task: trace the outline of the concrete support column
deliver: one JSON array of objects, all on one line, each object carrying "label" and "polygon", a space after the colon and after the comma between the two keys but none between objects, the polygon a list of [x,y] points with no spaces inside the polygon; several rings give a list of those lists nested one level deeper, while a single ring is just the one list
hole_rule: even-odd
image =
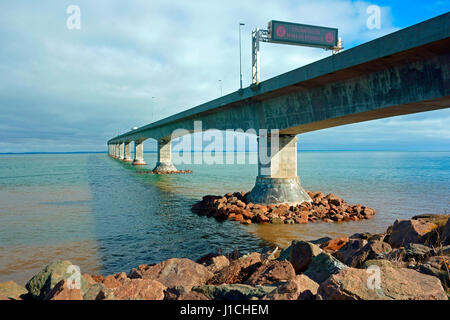
[{"label": "concrete support column", "polygon": [[118,148],[118,144],[114,144],[113,146],[114,152],[114,158],[118,158],[119,155],[118,154],[119,149]]},{"label": "concrete support column", "polygon": [[297,142],[298,138],[294,135],[281,135],[273,137],[260,135],[258,138],[258,174],[255,185],[248,196],[248,201],[255,203],[266,204],[276,204],[281,203],[298,204],[306,201],[311,202],[312,200],[300,184],[300,180],[297,174]]},{"label": "concrete support column", "polygon": [[171,153],[171,139],[169,138],[158,139],[158,158],[156,166],[153,170],[154,171],[163,172],[174,171],[178,171],[175,167],[172,162]]},{"label": "concrete support column", "polygon": [[131,142],[129,141],[124,143],[124,157],[123,161],[126,162],[131,162],[133,161],[131,157]]},{"label": "concrete support column", "polygon": [[143,154],[143,141],[135,141],[134,144],[134,159],[132,163],[134,165],[146,165]]},{"label": "concrete support column", "polygon": [[125,143],[121,142],[119,144],[119,158],[120,160],[124,160],[124,144]]}]

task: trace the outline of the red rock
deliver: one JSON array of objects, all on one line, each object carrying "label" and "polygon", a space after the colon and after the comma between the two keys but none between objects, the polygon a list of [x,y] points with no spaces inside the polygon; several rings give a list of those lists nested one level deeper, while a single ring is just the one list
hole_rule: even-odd
[{"label": "red rock", "polygon": [[251,219],[245,219],[247,220],[243,219],[245,220],[241,221],[242,224],[246,224],[247,225],[252,224],[252,223]]},{"label": "red rock", "polygon": [[146,279],[128,279],[122,283],[120,287],[116,287],[114,290],[114,298],[120,300],[164,300],[164,291],[166,287],[158,281]]},{"label": "red rock", "polygon": [[246,219],[252,219],[252,218],[254,214],[249,210],[243,210],[242,212],[242,216]]},{"label": "red rock", "polygon": [[255,270],[261,265],[261,254],[254,252],[254,253],[244,256],[239,259],[232,261],[229,266],[227,266],[215,274],[213,278],[208,281],[208,284],[213,284],[217,285],[225,283],[227,284],[240,283],[250,274]]},{"label": "red rock", "polygon": [[211,262],[207,267],[207,268],[210,272],[214,273],[222,269],[230,264],[230,262],[228,258],[222,255],[220,256],[212,257]]},{"label": "red rock", "polygon": [[83,300],[83,296],[81,290],[82,289],[70,288],[69,289],[68,283],[66,280],[62,280],[45,296],[44,300]]},{"label": "red rock", "polygon": [[95,275],[90,275],[91,278],[98,283],[103,282],[103,276],[101,275],[97,275],[93,274]]},{"label": "red rock", "polygon": [[332,253],[338,250],[348,243],[349,239],[348,237],[338,237],[340,238],[336,238],[329,241],[320,247],[324,250],[330,253]]},{"label": "red rock", "polygon": [[295,278],[295,272],[293,267],[290,262],[285,260],[283,261],[272,260],[266,264],[264,264],[257,269],[245,282],[245,284],[253,285],[258,285],[271,284],[277,282],[290,280]]},{"label": "red rock", "polygon": [[236,221],[243,221],[244,219],[243,215],[241,214],[237,214],[234,219]]},{"label": "red rock", "polygon": [[405,245],[409,243],[421,243],[422,237],[429,232],[435,230],[437,227],[437,225],[433,223],[420,220],[396,220],[393,225],[391,231],[389,238],[389,244],[394,248],[398,248]]},{"label": "red rock", "polygon": [[213,274],[204,266],[188,259],[184,258],[172,258],[152,266],[143,267],[140,271],[142,279],[157,280],[167,287],[182,286],[188,288],[205,284],[207,280],[211,278]]},{"label": "red rock", "polygon": [[317,295],[317,299],[324,300],[448,300],[443,288],[438,278],[436,277],[422,274],[412,269],[402,268],[380,267],[380,280],[378,289],[369,287],[368,283],[373,285],[377,284],[374,281],[370,282],[369,275],[374,279],[374,273],[363,269],[350,268],[343,270],[333,275],[320,285]]},{"label": "red rock", "polygon": [[114,275],[110,275],[106,277],[105,277],[103,281],[104,286],[111,289],[114,288],[118,287],[122,284],[121,283]]}]

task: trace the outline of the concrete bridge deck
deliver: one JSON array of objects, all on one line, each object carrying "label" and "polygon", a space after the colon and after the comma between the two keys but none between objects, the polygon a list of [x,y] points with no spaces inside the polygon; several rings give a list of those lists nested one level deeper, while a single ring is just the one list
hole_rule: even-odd
[{"label": "concrete bridge deck", "polygon": [[[252,197],[255,202],[301,202],[310,199],[298,193],[303,189],[294,186],[294,191],[282,187],[270,194],[281,183],[288,181],[289,188],[297,184],[296,159],[292,153],[296,148],[296,134],[352,123],[407,114],[446,108],[450,107],[450,12],[398,31],[262,82],[256,87],[246,88],[113,138],[108,141],[111,153],[129,161],[126,149],[133,140],[136,148],[135,164],[144,163],[142,155],[142,142],[150,137],[159,141],[158,163],[162,169],[174,169],[170,156],[170,144],[172,131],[183,128],[189,132],[194,132],[194,121],[202,121],[202,130],[251,129],[279,129],[281,150],[270,155],[282,165],[274,169],[263,174],[261,164],[255,188],[259,185],[265,189],[253,192],[265,195]],[[123,150],[120,155],[114,149]]]}]

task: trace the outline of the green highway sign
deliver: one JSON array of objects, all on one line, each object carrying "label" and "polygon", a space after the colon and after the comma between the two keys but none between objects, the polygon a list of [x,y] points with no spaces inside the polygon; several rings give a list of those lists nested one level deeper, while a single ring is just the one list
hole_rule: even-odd
[{"label": "green highway sign", "polygon": [[301,24],[271,20],[268,26],[268,41],[276,43],[296,45],[317,47],[330,49],[338,46],[338,29],[325,27]]}]

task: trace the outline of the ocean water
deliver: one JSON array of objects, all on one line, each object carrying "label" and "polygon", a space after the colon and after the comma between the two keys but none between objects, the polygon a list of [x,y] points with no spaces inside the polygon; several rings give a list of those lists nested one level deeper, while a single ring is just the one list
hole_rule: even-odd
[{"label": "ocean water", "polygon": [[155,175],[137,174],[135,170],[151,170],[156,162],[156,154],[144,154],[148,167],[138,169],[110,158],[105,154],[66,154],[0,155],[0,281],[14,280],[22,284],[51,260],[66,259],[80,266],[83,272],[106,274],[128,270],[142,263],[153,263],[173,257],[184,257],[195,259],[215,250],[248,252],[266,247],[285,247],[294,239],[313,239],[325,236],[335,237],[360,232],[382,232],[396,219],[409,218],[416,214],[450,212],[450,152],[299,152],[298,157],[298,171],[305,189],[338,194],[350,203],[361,203],[376,209],[377,213],[372,220],[342,223],[318,223],[303,225],[243,225],[230,221],[219,222],[214,219],[198,216],[190,211],[190,207],[204,195],[251,190],[255,180],[258,166],[252,164],[212,165],[177,165],[178,169],[191,169],[194,173],[181,175]]}]

